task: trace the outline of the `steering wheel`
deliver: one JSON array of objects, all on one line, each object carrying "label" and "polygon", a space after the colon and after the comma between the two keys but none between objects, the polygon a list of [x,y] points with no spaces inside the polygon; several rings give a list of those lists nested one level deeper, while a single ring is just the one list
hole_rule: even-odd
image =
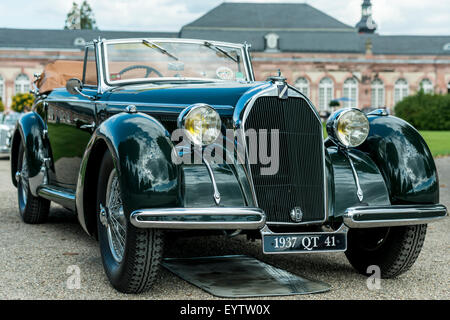
[{"label": "steering wheel", "polygon": [[153,68],[145,65],[132,65],[130,66],[125,68],[120,71],[119,74],[122,75],[127,72],[136,69],[146,69],[146,71],[145,78],[146,78],[153,72],[159,76],[159,77],[163,77],[163,76],[160,72]]}]

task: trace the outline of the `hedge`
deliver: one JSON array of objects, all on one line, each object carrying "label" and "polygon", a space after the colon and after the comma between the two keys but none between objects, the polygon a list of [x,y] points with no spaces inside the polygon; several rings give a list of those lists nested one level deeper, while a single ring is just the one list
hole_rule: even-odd
[{"label": "hedge", "polygon": [[13,111],[21,113],[22,112],[30,111],[34,102],[34,96],[30,93],[19,93],[14,96],[13,95],[12,101],[11,108]]},{"label": "hedge", "polygon": [[416,94],[405,98],[396,104],[395,109],[395,115],[403,119],[413,125],[417,130],[450,130],[450,94],[443,95],[437,94],[425,94],[422,89]]}]

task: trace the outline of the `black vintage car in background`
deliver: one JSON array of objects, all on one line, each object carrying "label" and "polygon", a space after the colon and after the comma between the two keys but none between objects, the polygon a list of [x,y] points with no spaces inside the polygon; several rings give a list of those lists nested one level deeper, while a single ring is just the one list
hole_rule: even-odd
[{"label": "black vintage car in background", "polygon": [[[260,238],[264,254],[284,254],[345,251],[350,263],[363,274],[369,265],[379,265],[382,277],[394,277],[409,269],[420,252],[428,224],[445,216],[446,208],[439,203],[439,183],[434,160],[424,140],[410,124],[377,109],[367,115],[356,109],[340,109],[329,117],[327,124],[328,139],[324,140],[321,119],[311,102],[280,75],[261,81],[255,81],[247,45],[188,39],[123,39],[94,41],[87,45],[84,63],[71,63],[75,78],[67,79],[49,72],[44,72],[38,81],[39,89],[33,111],[21,117],[13,135],[11,155],[11,175],[17,189],[20,215],[25,223],[41,223],[46,220],[51,200],[76,212],[80,223],[87,233],[98,238],[104,269],[112,285],[121,292],[142,292],[152,285],[162,258],[165,237],[178,230],[226,230],[231,233],[247,233],[250,238]],[[47,87],[48,83],[60,83],[62,87]]]}]

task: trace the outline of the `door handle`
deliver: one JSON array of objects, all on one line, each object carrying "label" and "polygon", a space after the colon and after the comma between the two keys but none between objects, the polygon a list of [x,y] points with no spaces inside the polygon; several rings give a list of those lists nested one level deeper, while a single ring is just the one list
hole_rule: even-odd
[{"label": "door handle", "polygon": [[96,125],[95,122],[90,123],[92,124],[85,124],[80,126],[80,129],[94,129]]}]

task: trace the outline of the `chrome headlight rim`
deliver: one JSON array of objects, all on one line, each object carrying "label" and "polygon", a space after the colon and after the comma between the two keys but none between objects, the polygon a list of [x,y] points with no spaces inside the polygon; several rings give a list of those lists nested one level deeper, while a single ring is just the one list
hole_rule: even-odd
[{"label": "chrome headlight rim", "polygon": [[[222,124],[220,116],[217,111],[213,107],[208,104],[204,103],[196,103],[185,108],[179,115],[177,121],[177,125],[179,129],[183,129],[186,134],[187,138],[195,145],[200,146],[206,146],[211,144],[215,142],[219,136],[221,132],[221,126]],[[186,120],[196,111],[201,108],[206,109],[211,112],[215,113],[218,123],[218,133],[215,138],[208,142],[206,142],[202,139],[198,139],[191,134],[186,128]],[[203,139],[203,134],[202,137]]]},{"label": "chrome headlight rim", "polygon": [[[337,111],[331,115],[327,121],[326,129],[329,137],[337,145],[346,149],[351,148],[355,148],[363,144],[367,139],[370,129],[370,124],[367,115],[360,110],[356,108],[345,108]],[[367,132],[364,138],[356,144],[347,144],[341,140],[338,130],[339,121],[343,118],[343,116],[351,112],[356,112],[364,117],[367,124]]]}]

